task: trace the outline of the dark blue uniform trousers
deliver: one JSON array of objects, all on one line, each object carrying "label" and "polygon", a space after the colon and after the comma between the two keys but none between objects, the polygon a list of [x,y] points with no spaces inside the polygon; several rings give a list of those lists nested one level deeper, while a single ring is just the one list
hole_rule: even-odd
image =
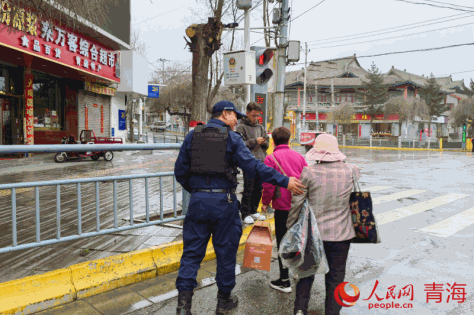
[{"label": "dark blue uniform trousers", "polygon": [[235,285],[235,274],[236,256],[242,232],[242,223],[239,214],[240,208],[240,204],[235,195],[231,195],[232,203],[228,203],[227,193],[217,193],[195,192],[191,194],[189,207],[185,219],[183,229],[183,253],[179,270],[179,274],[176,283],[176,287],[178,291],[191,291],[197,286],[196,277],[202,261],[204,257],[209,240],[212,234],[212,240],[217,260],[217,269],[216,280],[218,288],[224,292],[231,292]]}]

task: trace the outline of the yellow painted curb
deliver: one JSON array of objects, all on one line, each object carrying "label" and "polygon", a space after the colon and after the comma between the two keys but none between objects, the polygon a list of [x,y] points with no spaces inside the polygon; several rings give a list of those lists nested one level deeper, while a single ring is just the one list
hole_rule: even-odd
[{"label": "yellow painted curb", "polygon": [[374,147],[354,146],[338,146],[341,148],[347,148],[364,149],[383,150],[394,150],[401,151],[399,150],[408,151],[436,151],[455,152],[468,152],[470,151],[464,150],[455,150],[439,149],[435,149],[415,148],[404,148],[384,147]]},{"label": "yellow painted curb", "polygon": [[7,282],[0,284],[0,314],[10,315],[17,314],[29,314],[71,302],[76,299],[76,291],[72,279],[70,269],[60,269],[54,271]]},{"label": "yellow painted curb", "polygon": [[[179,269],[183,246],[183,241],[178,241],[150,248],[74,265],[65,269],[61,269],[40,275],[32,276],[21,279],[0,283],[0,314],[10,315],[17,314],[29,314],[71,302],[77,299],[81,299],[109,291],[121,287],[175,271]],[[248,226],[243,229],[239,245],[239,250],[243,250],[249,234],[253,226]],[[211,237],[203,261],[212,260],[216,258]],[[265,221],[270,223],[272,234],[276,233],[274,218],[270,218]]]},{"label": "yellow painted curb", "polygon": [[88,262],[77,264],[69,267],[72,273],[72,280],[75,286],[77,293],[77,298],[82,299],[94,295],[105,292],[124,286],[157,276],[157,268],[152,256],[152,251],[148,249],[138,251],[122,254]]},{"label": "yellow painted curb", "polygon": [[157,274],[158,276],[176,271],[179,267],[180,263],[180,259],[183,249],[183,241],[178,241],[158,246],[152,248],[152,256],[156,266],[157,266]]}]

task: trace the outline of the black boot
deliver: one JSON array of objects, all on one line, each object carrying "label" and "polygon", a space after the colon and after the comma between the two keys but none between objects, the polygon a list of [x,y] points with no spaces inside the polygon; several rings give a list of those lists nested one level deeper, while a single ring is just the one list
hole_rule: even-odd
[{"label": "black boot", "polygon": [[178,297],[177,315],[192,315],[191,311],[192,301],[193,291],[181,291],[183,292],[179,292]]},{"label": "black boot", "polygon": [[229,293],[225,293],[220,290],[219,290],[217,295],[218,299],[217,307],[216,311],[216,315],[224,315],[229,314],[232,309],[236,308],[238,304],[238,300],[237,296],[232,296],[230,292]]}]

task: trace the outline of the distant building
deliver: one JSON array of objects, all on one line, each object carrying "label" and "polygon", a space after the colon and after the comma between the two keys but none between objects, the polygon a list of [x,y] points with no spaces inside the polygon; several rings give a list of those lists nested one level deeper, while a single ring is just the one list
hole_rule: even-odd
[{"label": "distant building", "polygon": [[[318,108],[319,128],[334,134],[338,133],[335,121],[328,121],[327,113],[340,104],[347,102],[352,104],[356,114],[349,127],[346,131],[347,135],[359,137],[369,137],[370,133],[398,136],[398,115],[376,115],[373,124],[373,131],[370,130],[370,116],[362,114],[365,106],[356,97],[356,90],[361,88],[363,80],[368,72],[360,66],[355,54],[353,56],[310,63],[307,70],[307,83],[306,116],[307,129],[312,130],[316,129],[316,112]],[[413,98],[418,96],[418,92],[429,77],[417,75],[393,67],[384,75],[384,82],[388,87],[389,97],[396,97]],[[304,69],[286,73],[285,101],[288,105],[288,111],[295,111],[296,117],[297,131],[301,126],[303,107]],[[456,93],[464,89],[464,81],[452,81],[451,77],[435,78],[441,86],[442,92],[446,94],[445,103],[452,107],[456,106],[459,100],[466,96]],[[448,122],[449,110],[440,117],[433,117],[431,122],[432,136],[445,137],[456,132]],[[427,133],[428,122],[420,120],[417,124],[402,124],[401,133],[402,137],[412,138],[419,135],[422,129],[424,138]]]}]

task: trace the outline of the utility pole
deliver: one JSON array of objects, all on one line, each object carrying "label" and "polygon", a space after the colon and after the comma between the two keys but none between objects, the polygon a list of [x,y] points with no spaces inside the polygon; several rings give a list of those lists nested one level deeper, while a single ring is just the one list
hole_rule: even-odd
[{"label": "utility pole", "polygon": [[335,79],[331,78],[331,106],[333,107],[335,105],[334,92],[334,80]]},{"label": "utility pole", "polygon": [[165,71],[164,64],[166,61],[170,61],[171,60],[167,60],[165,59],[161,58],[157,60],[160,61],[161,61],[163,65],[162,76],[162,84],[166,83],[165,82]]},{"label": "utility pole", "polygon": [[319,113],[318,96],[318,85],[317,81],[318,79],[316,74],[315,79],[315,91],[316,109],[316,130],[320,131],[319,126]]},{"label": "utility pole", "polygon": [[282,18],[280,26],[279,24],[280,30],[278,52],[277,79],[277,85],[273,117],[273,123],[274,129],[278,127],[283,126],[283,118],[285,79],[286,57],[287,57],[286,52],[288,45],[288,36],[289,4],[289,0],[282,0],[281,4]]},{"label": "utility pole", "polygon": [[304,78],[304,92],[303,111],[303,123],[302,130],[306,130],[305,118],[306,112],[306,97],[307,99],[306,93],[307,75],[307,57],[308,51],[307,42],[305,42],[305,59]]},{"label": "utility pole", "polygon": [[[245,50],[246,52],[250,51],[250,20],[249,9],[245,9],[244,12],[244,32]],[[251,86],[246,84],[245,89],[245,96],[246,94],[245,100],[245,104],[243,105],[242,112],[245,112],[245,109],[248,104],[251,100]]]}]

